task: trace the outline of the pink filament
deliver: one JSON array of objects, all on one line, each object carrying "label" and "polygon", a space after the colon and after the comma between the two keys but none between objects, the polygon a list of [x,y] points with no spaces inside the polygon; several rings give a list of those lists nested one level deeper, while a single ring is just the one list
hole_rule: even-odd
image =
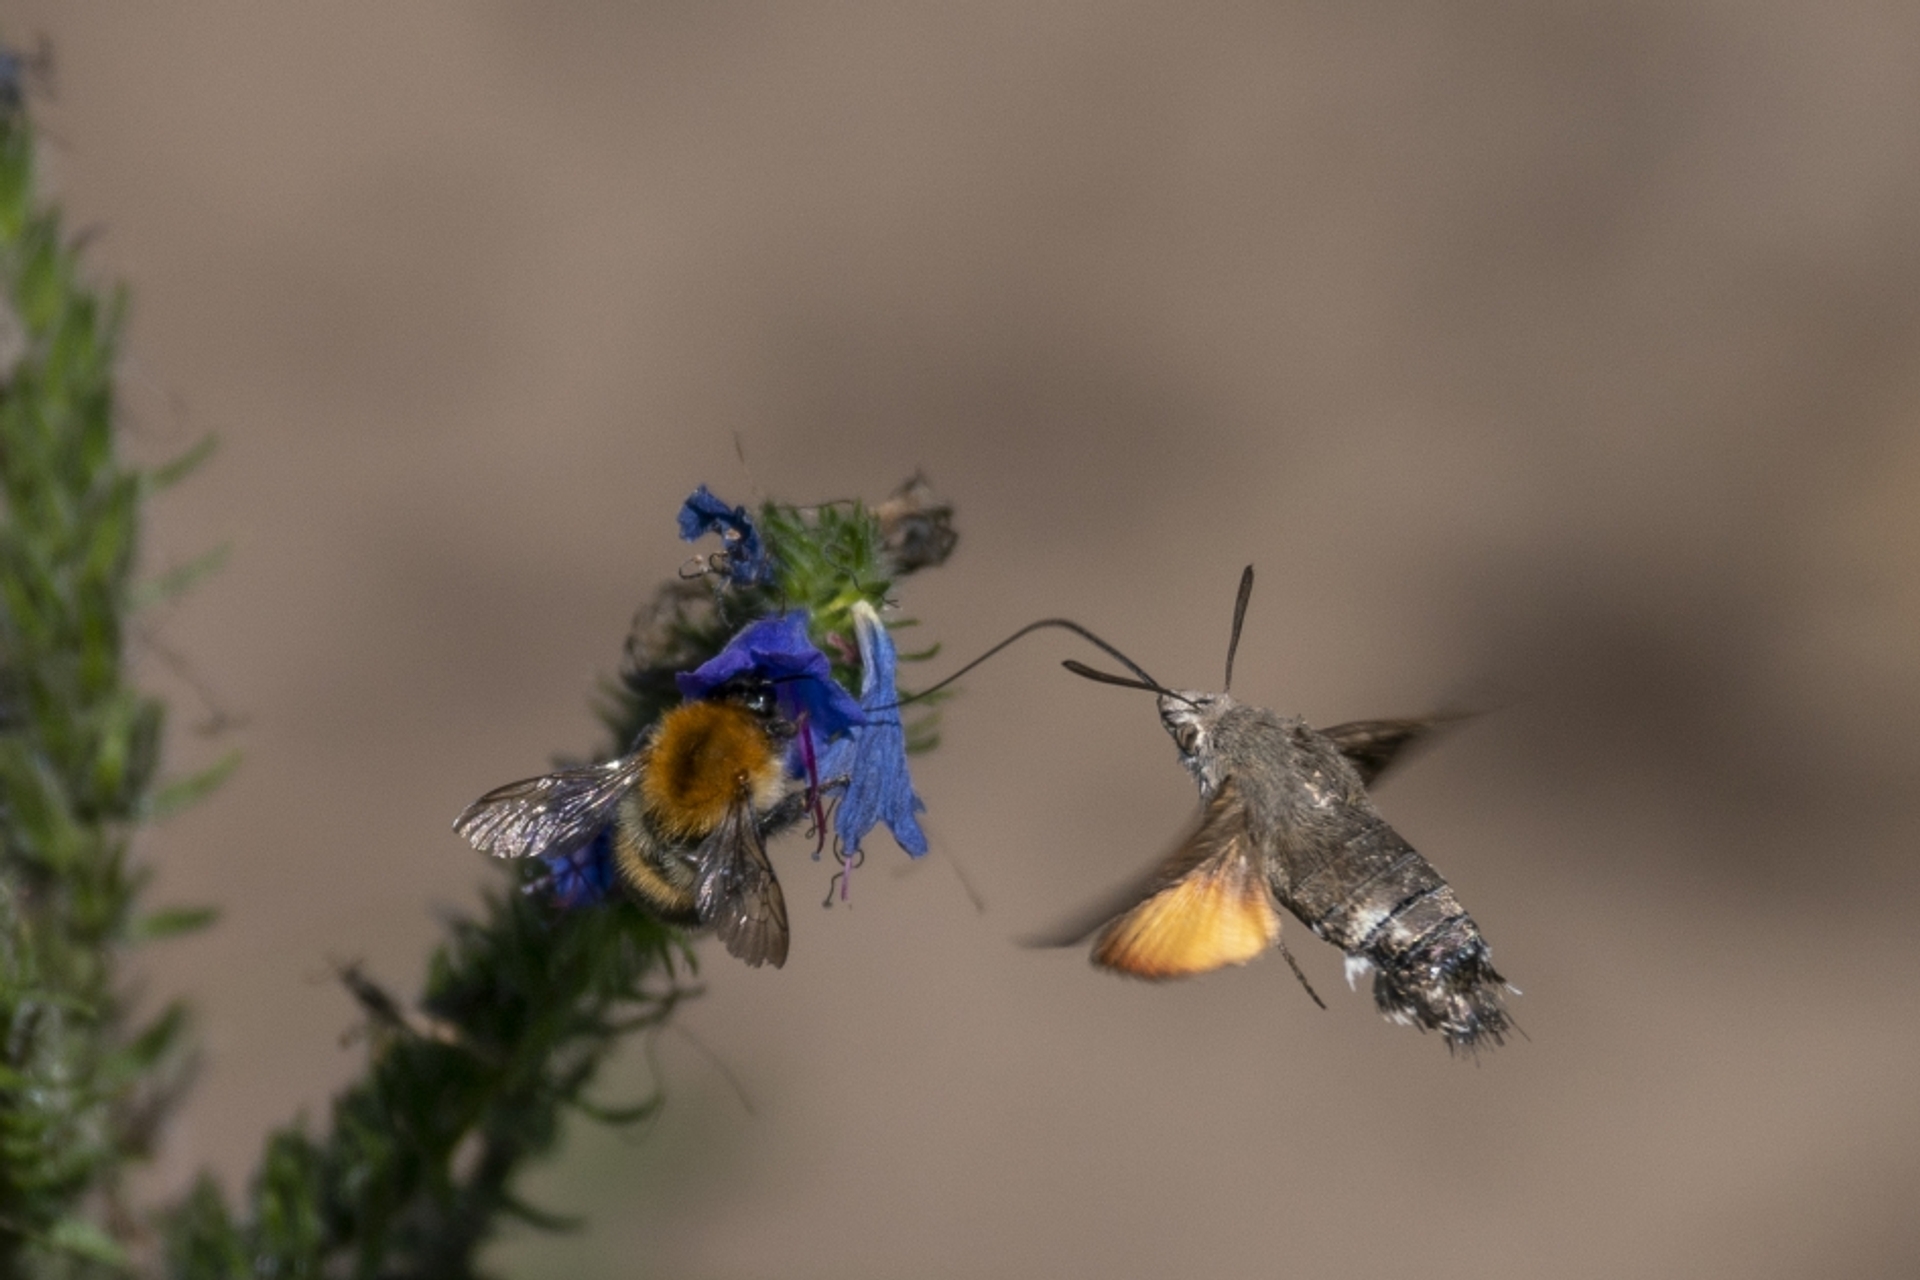
[{"label": "pink filament", "polygon": [[826,817],[820,798],[820,787],[817,762],[808,725],[808,713],[804,709],[796,716],[803,766],[808,781],[807,806],[815,828],[816,846],[813,855],[816,859],[825,847]]}]

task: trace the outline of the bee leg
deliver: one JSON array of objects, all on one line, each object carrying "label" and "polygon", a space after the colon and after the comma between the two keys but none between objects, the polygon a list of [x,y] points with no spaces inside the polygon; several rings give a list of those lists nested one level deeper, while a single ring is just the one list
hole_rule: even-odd
[{"label": "bee leg", "polygon": [[757,826],[763,839],[783,831],[795,824],[808,811],[807,792],[803,789],[790,793],[768,808],[757,814]]},{"label": "bee leg", "polygon": [[1283,940],[1275,940],[1280,952],[1307,993],[1323,1011],[1328,1008],[1312,986]]}]

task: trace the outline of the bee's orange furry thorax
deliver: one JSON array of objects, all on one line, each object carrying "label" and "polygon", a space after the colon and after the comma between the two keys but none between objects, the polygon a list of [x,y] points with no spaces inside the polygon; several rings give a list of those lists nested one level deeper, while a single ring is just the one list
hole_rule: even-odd
[{"label": "bee's orange furry thorax", "polygon": [[701,838],[714,830],[743,793],[756,798],[784,786],[784,769],[779,748],[758,718],[745,708],[725,702],[696,701],[683,704],[663,715],[653,740],[641,787],[647,813],[663,834],[678,840]]}]

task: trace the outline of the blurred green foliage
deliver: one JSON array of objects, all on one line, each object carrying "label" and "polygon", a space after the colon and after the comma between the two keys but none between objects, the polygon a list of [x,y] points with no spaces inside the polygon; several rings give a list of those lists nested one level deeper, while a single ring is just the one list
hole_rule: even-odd
[{"label": "blurred green foliage", "polygon": [[126,675],[126,632],[139,604],[183,590],[192,573],[142,585],[134,580],[143,503],[152,492],[184,476],[208,451],[204,445],[168,466],[143,471],[116,456],[113,371],[124,299],[90,289],[56,212],[36,196],[33,145],[17,57],[0,61],[9,90],[0,94],[0,1276],[57,1277],[120,1273],[141,1241],[141,1225],[123,1200],[126,1166],[149,1153],[161,1118],[184,1085],[190,1065],[184,1008],[175,1004],[141,1020],[114,981],[118,961],[129,945],[206,924],[207,911],[140,912],[143,873],[129,861],[130,841],[139,826],[204,794],[233,764],[167,785],[157,781],[164,708],[132,687]]},{"label": "blurred green foliage", "polygon": [[[158,781],[164,707],[128,683],[125,636],[137,610],[180,593],[220,563],[218,551],[144,583],[134,580],[143,503],[207,457],[210,441],[162,467],[141,470],[116,457],[113,366],[124,299],[90,291],[55,211],[37,197],[22,59],[0,50],[0,918],[0,1277],[413,1277],[449,1280],[475,1275],[478,1250],[505,1220],[558,1229],[569,1224],[520,1200],[514,1184],[530,1160],[554,1149],[569,1113],[616,1126],[646,1121],[662,1105],[659,1093],[611,1107],[589,1098],[597,1071],[625,1036],[660,1026],[696,988],[690,940],[623,901],[567,913],[522,890],[533,868],[500,864],[504,879],[433,953],[418,1002],[400,1000],[352,966],[339,974],[364,1016],[369,1061],[316,1135],[301,1121],[273,1133],[238,1209],[206,1177],[154,1224],[125,1203],[125,1170],[147,1153],[188,1076],[187,1015],[176,1003],[141,1021],[115,982],[126,948],[207,925],[210,909],[142,910],[143,871],[129,859],[137,829],[205,796],[235,765],[231,756],[195,777]],[[949,515],[917,479],[874,509],[850,501],[806,509],[768,502],[758,515],[776,570],[772,584],[737,587],[704,572],[666,583],[635,622],[620,679],[601,690],[611,757],[680,699],[673,676],[712,657],[744,622],[778,610],[808,609],[813,636],[850,688],[859,682],[850,609],[860,600],[882,607],[900,575],[943,561],[954,544]]]}]

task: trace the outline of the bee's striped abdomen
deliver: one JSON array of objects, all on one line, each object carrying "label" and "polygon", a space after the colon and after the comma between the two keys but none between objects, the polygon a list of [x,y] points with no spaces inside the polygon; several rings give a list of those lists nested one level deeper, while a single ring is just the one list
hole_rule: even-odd
[{"label": "bee's striped abdomen", "polygon": [[685,852],[656,831],[650,822],[643,800],[637,790],[622,800],[613,829],[613,852],[615,864],[628,889],[658,917],[669,923],[692,925],[699,921],[694,899],[694,872]]}]

